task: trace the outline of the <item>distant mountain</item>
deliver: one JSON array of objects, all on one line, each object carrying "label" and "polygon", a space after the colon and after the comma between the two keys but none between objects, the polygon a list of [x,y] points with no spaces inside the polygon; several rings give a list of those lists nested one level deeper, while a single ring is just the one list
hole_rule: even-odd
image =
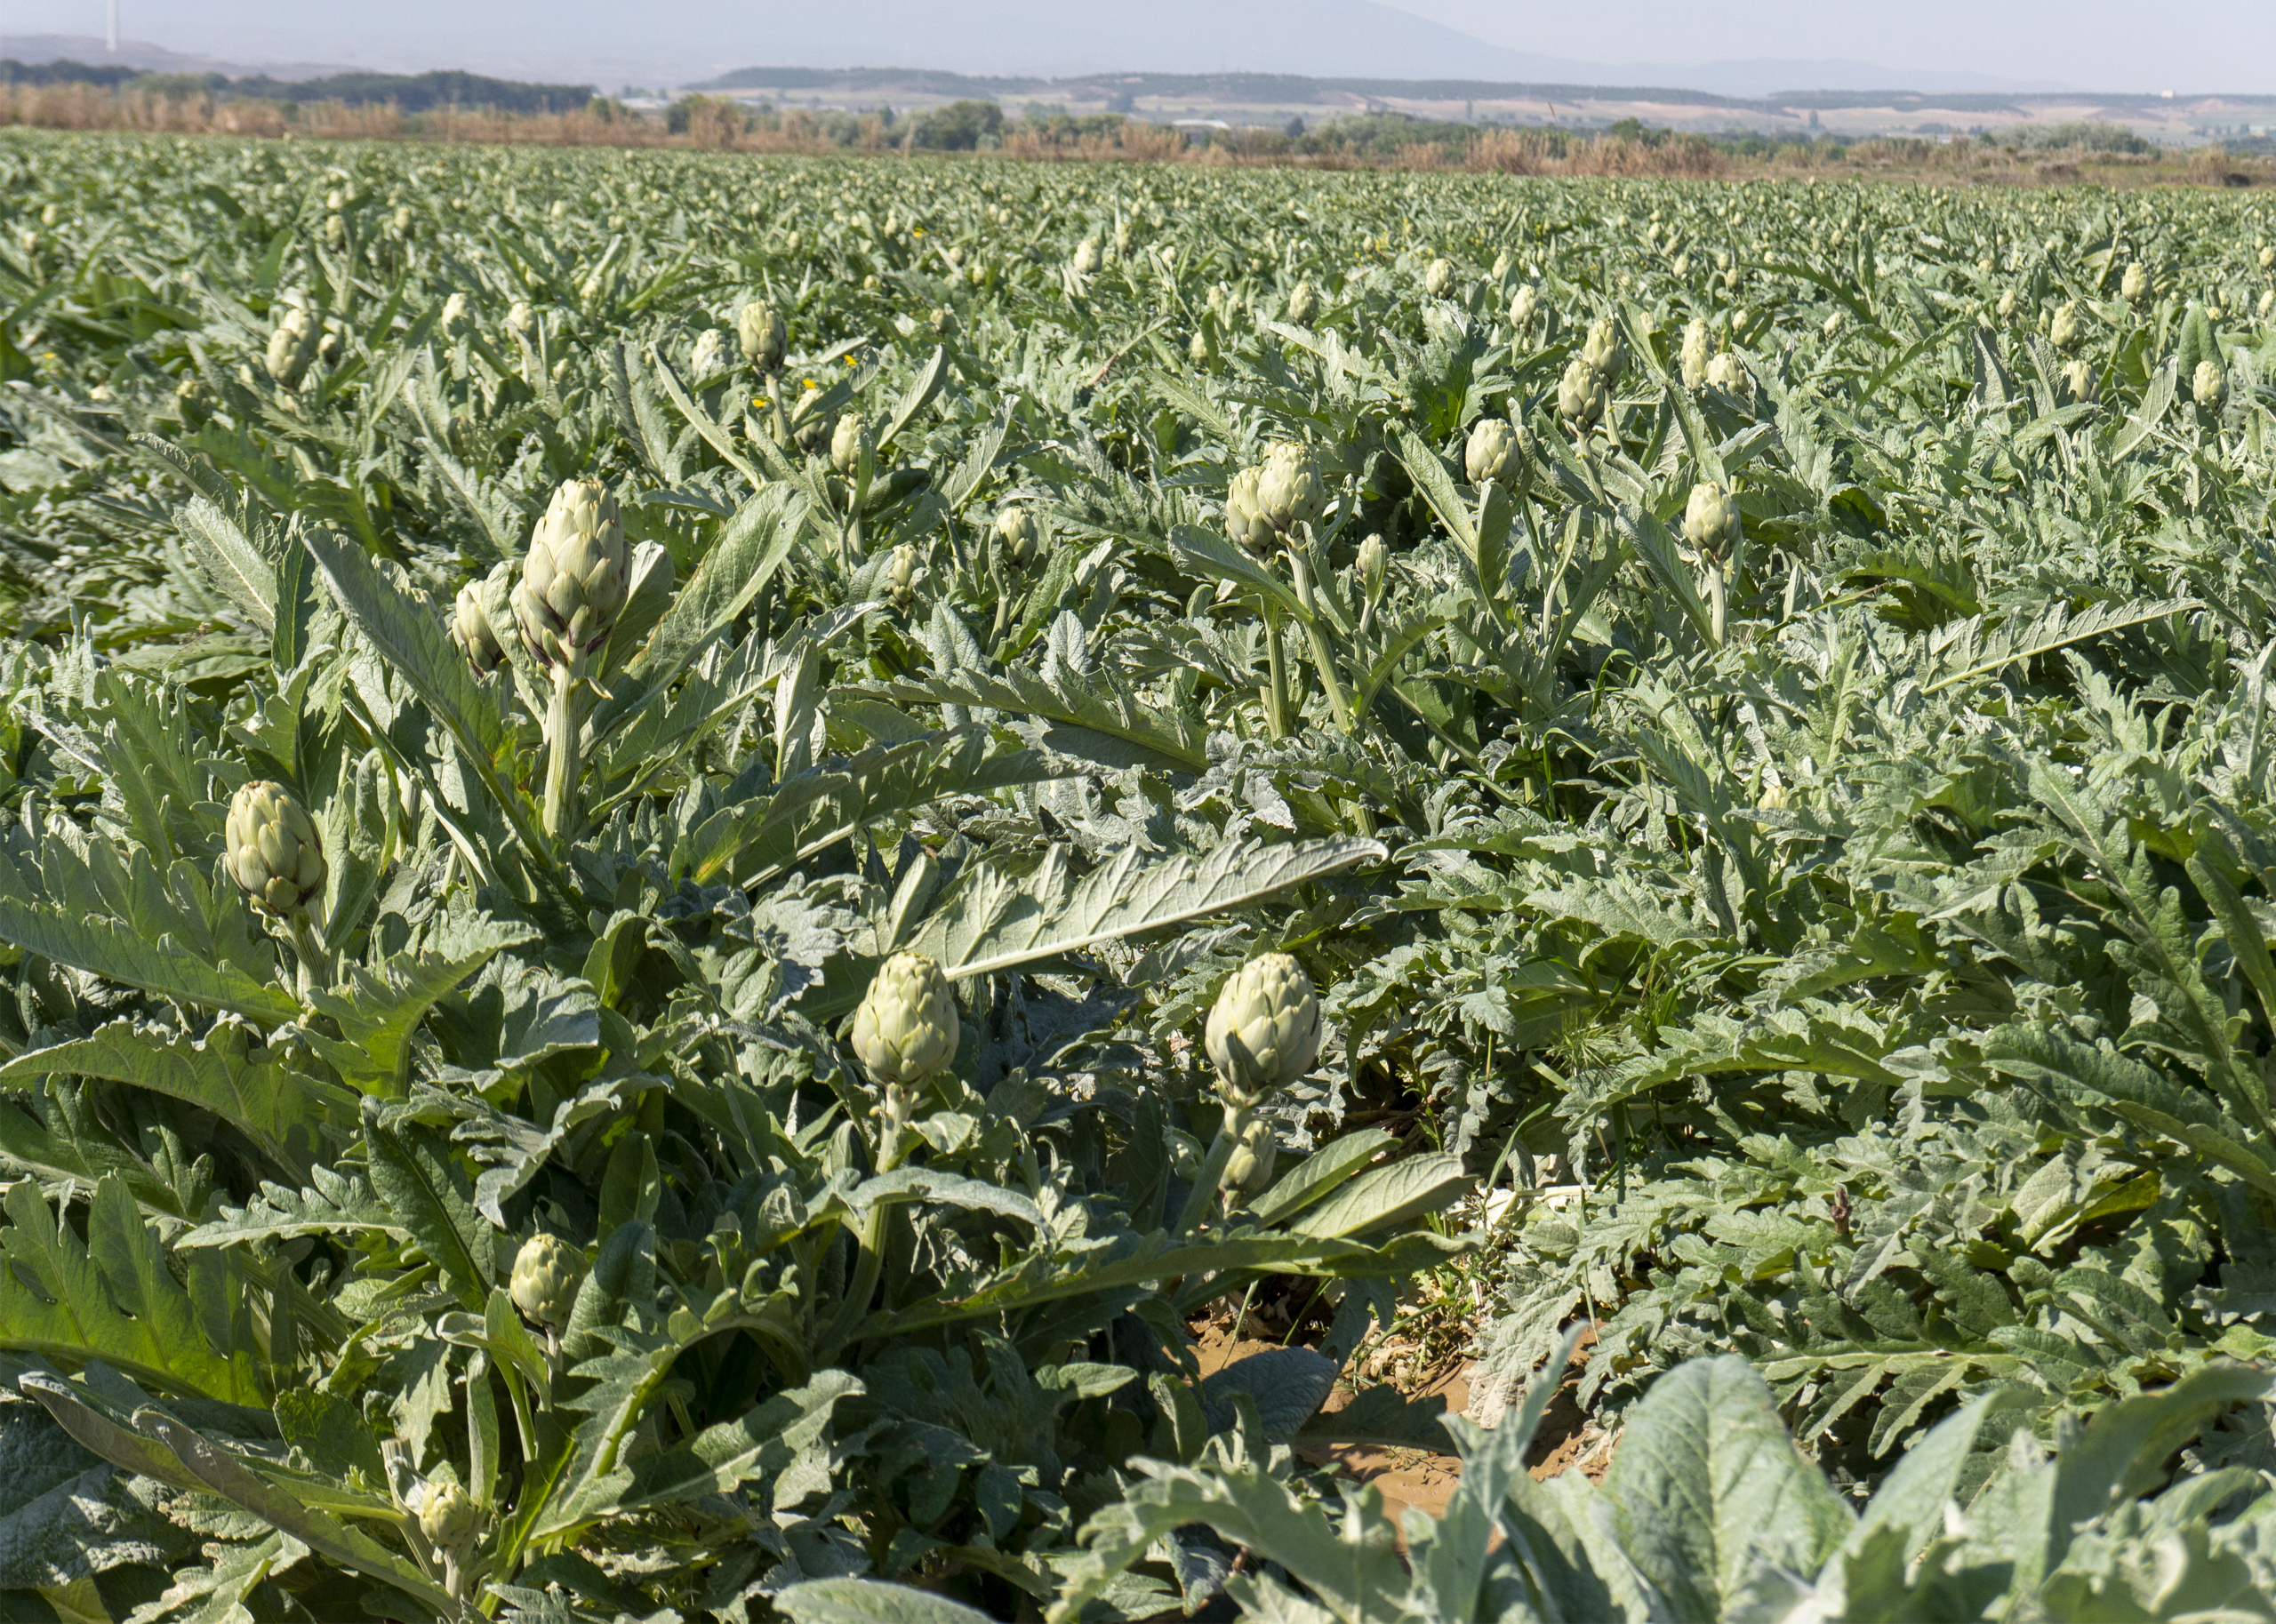
[{"label": "distant mountain", "polygon": [[[1917,72],[1854,61],[1749,60],[1615,65],[1505,48],[1374,0],[1153,0],[1146,5],[1071,6],[1060,0],[871,0],[838,7],[765,0],[727,6],[716,0],[556,0],[545,8],[467,4],[467,0],[202,0],[164,12],[165,46],[134,45],[157,70],[241,72],[248,61],[277,76],[308,76],[348,67],[397,72],[453,68],[519,79],[658,86],[693,84],[755,62],[828,68],[904,64],[971,75],[1065,77],[1117,72],[1212,74],[1229,72],[1585,85],[1660,84],[1751,99],[1780,90],[2027,91],[2061,87],[1970,74]],[[28,62],[68,55],[100,63],[100,42],[64,36],[43,55],[26,54],[36,36],[20,36],[0,50]],[[62,0],[14,0],[12,16],[61,12]]]}]

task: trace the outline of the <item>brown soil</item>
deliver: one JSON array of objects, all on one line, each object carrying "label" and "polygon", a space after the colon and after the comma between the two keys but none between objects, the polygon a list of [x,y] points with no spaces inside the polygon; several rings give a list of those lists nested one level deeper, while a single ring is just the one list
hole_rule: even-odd
[{"label": "brown soil", "polygon": [[[1460,1479],[1461,1461],[1457,1456],[1412,1450],[1350,1445],[1308,1448],[1299,1452],[1315,1466],[1334,1466],[1358,1483],[1374,1484],[1382,1495],[1386,1512],[1397,1524],[1409,1507],[1441,1516]],[[1567,1379],[1545,1412],[1532,1450],[1530,1473],[1537,1481],[1577,1469],[1592,1483],[1602,1480],[1617,1440],[1581,1412],[1577,1401],[1578,1375],[1595,1334],[1584,1332]],[[1229,1324],[1220,1321],[1196,1324],[1196,1353],[1204,1376],[1238,1359],[1281,1345],[1277,1341],[1231,1336]],[[1461,1415],[1469,1407],[1471,1364],[1456,1362],[1405,1390],[1408,1396],[1439,1396],[1446,1400],[1447,1415]],[[1348,1380],[1340,1382],[1325,1407],[1331,1413],[1349,1403],[1353,1392]],[[1383,1362],[1397,1368],[1396,1348]]]}]

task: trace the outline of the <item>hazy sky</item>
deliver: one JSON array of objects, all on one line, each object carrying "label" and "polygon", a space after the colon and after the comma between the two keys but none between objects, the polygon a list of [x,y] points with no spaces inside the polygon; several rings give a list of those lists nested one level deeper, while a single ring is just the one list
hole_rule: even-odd
[{"label": "hazy sky", "polygon": [[2020,80],[2054,79],[2095,89],[2276,90],[2276,4],[2269,0],[2176,0],[2163,5],[2136,0],[1598,0],[1593,4],[1543,4],[1537,0],[1385,0],[1391,4],[1506,47],[1610,62],[1778,59],[1855,59],[1900,67],[1983,73]]},{"label": "hazy sky", "polygon": [[[745,65],[941,67],[970,72],[1207,71],[1226,68],[1400,77],[1560,78],[1569,68],[1590,82],[1683,84],[1687,65],[1761,60],[1821,65],[1819,76],[1768,72],[1765,84],[1791,88],[1905,83],[1937,89],[1925,76],[1957,74],[2111,91],[2276,92],[2276,0],[121,0],[124,37],[240,62],[332,62],[375,67],[465,67],[529,76],[714,71]],[[0,0],[0,35],[101,33],[105,0]],[[1601,77],[1587,69],[1635,64],[1659,69],[1645,77]],[[1842,60],[1893,69],[1888,77],[1835,72]]]}]

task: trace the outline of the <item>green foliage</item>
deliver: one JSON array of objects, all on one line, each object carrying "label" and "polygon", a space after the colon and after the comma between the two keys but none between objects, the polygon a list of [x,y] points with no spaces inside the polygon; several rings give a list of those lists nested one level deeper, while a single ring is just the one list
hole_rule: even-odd
[{"label": "green foliage", "polygon": [[[1532,184],[1478,178],[716,161],[699,156],[7,139],[0,160],[20,236],[0,245],[0,1442],[42,1486],[0,1509],[6,1608],[85,1618],[1147,1616],[1227,1592],[1262,1617],[2135,1616],[2254,1605],[2270,1464],[2257,1363],[2275,1348],[2276,799],[2267,730],[2269,412],[2254,228],[2231,200]],[[1495,1282],[1463,1500],[1400,1560],[1377,1512],[1292,1465],[1294,1445],[1443,1442],[1441,1418],[1384,1388],[1326,1400],[1408,1276],[1461,1251],[1478,1176],[1509,1179],[1482,1263]],[[569,478],[599,479],[621,505],[625,590],[581,673],[533,658],[510,608],[532,524]],[[1326,1012],[1319,1065],[1259,1108],[1275,1156],[1206,1086],[1202,1020],[1234,969],[1269,951],[1295,956]],[[942,1070],[879,1087],[844,1041],[877,966],[902,950],[933,956],[956,983],[958,1049]],[[257,779],[307,808],[328,880],[289,917],[254,914],[221,860],[226,806]],[[1581,1396],[1623,1437],[1602,1488],[1519,1469],[1543,1395],[1517,1393],[1582,1318],[1598,1324]],[[1302,1338],[1200,1379],[1190,1324],[1278,1278],[1318,1293]],[[1228,487],[1294,441],[1319,472],[1318,521],[1224,529]],[[1585,341],[1615,392],[1584,428],[1557,401]],[[789,330],[780,372],[748,364],[736,318],[763,300]],[[1739,533],[1686,531],[1693,488],[1730,491]],[[1476,486],[1463,448],[1489,417],[1519,449]],[[562,1267],[517,1305],[515,1260],[538,1236]]]}]

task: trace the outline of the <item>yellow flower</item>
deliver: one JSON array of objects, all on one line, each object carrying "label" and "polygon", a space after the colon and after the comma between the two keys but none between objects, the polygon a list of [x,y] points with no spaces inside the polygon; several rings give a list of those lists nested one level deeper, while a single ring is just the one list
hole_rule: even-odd
[{"label": "yellow flower", "polygon": [[912,227],[912,236],[920,239],[926,235],[923,227]]},{"label": "yellow flower", "polygon": [[814,390],[820,387],[817,380],[810,378],[804,380],[804,388],[809,390]]}]

